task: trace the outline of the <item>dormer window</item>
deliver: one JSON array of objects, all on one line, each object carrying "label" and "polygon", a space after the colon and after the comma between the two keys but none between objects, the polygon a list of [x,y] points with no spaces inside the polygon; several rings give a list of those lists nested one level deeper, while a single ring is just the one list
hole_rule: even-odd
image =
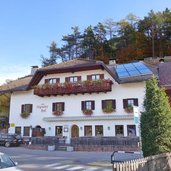
[{"label": "dormer window", "polygon": [[48,78],[50,79],[45,79],[45,84],[55,84],[60,82],[60,79],[58,78]]}]

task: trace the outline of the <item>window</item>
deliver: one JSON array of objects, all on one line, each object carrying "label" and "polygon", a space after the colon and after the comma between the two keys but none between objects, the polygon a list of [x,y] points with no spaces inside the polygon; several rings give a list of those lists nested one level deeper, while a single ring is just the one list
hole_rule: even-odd
[{"label": "window", "polygon": [[57,136],[62,137],[63,135],[63,130],[62,126],[56,126],[55,129],[55,136]]},{"label": "window", "polygon": [[101,125],[96,125],[95,128],[95,136],[103,136],[103,126]]},{"label": "window", "polygon": [[58,111],[64,111],[64,102],[55,102],[57,103],[53,103],[52,106],[52,110],[53,112]]},{"label": "window", "polygon": [[30,104],[23,104],[21,107],[21,113],[25,113],[23,112],[28,113],[32,113],[32,106],[34,105]]},{"label": "window", "polygon": [[30,127],[24,127],[24,131],[23,136],[30,136]]},{"label": "window", "polygon": [[74,83],[80,81],[81,81],[81,76],[74,76],[70,77],[66,77],[65,80],[67,82]]},{"label": "window", "polygon": [[136,136],[136,126],[134,125],[127,125],[127,135],[130,136]]},{"label": "window", "polygon": [[92,126],[84,126],[84,136],[92,136]]},{"label": "window", "polygon": [[132,105],[133,107],[134,103],[134,100],[132,99],[128,99],[127,103],[128,101],[128,105]]},{"label": "window", "polygon": [[123,106],[124,110],[125,108],[129,108],[127,107],[131,105],[132,107],[133,105],[138,106],[138,99],[136,98],[132,98],[128,99],[123,99]]},{"label": "window", "polygon": [[91,75],[87,75],[87,80],[97,80],[104,79],[104,74],[95,74]]},{"label": "window", "polygon": [[78,81],[78,77],[74,76],[76,77],[71,77],[69,78],[69,82],[73,83]]},{"label": "window", "polygon": [[60,78],[48,78],[50,79],[45,79],[45,84],[53,84],[60,83]]},{"label": "window", "polygon": [[21,127],[15,127],[15,133],[19,135],[21,135]]},{"label": "window", "polygon": [[106,100],[102,100],[102,108],[104,112],[108,113],[113,112],[116,108],[116,100],[110,99]]},{"label": "window", "polygon": [[82,110],[94,110],[95,108],[95,102],[93,101],[82,101]]},{"label": "window", "polygon": [[123,125],[115,125],[115,135],[118,136],[124,136],[124,130]]},{"label": "window", "polygon": [[100,75],[92,75],[92,80],[99,80],[100,79]]}]

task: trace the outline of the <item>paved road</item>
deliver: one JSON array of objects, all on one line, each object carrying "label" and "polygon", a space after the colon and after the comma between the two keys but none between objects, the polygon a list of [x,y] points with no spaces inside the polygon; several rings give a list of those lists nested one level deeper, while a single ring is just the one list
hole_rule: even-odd
[{"label": "paved road", "polygon": [[[112,169],[112,165],[110,162],[111,152],[76,152],[54,151],[50,151],[32,150],[21,147],[9,147],[11,148],[0,147],[0,151],[10,155],[13,160],[19,163],[18,168],[22,169],[24,171],[50,171],[54,170],[61,171],[111,171]],[[123,155],[117,154],[116,157],[120,159],[131,159],[138,158],[141,156],[131,154],[127,156],[125,154]]]}]

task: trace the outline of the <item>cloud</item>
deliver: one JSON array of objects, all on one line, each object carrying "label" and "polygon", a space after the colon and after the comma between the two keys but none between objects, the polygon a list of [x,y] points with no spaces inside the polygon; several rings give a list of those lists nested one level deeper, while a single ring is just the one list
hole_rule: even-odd
[{"label": "cloud", "polygon": [[0,85],[1,85],[7,81],[5,80],[13,80],[17,79],[21,77],[23,77],[30,74],[31,70],[31,67],[29,67],[25,65],[10,65],[6,66],[1,66],[0,69]]}]

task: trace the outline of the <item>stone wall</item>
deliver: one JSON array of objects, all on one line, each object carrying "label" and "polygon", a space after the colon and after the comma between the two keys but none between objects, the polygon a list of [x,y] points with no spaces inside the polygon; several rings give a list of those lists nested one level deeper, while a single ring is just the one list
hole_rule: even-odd
[{"label": "stone wall", "polygon": [[171,171],[171,153],[163,153],[165,154],[161,154],[140,159],[129,161],[117,163],[115,161],[113,164],[113,171]]}]

